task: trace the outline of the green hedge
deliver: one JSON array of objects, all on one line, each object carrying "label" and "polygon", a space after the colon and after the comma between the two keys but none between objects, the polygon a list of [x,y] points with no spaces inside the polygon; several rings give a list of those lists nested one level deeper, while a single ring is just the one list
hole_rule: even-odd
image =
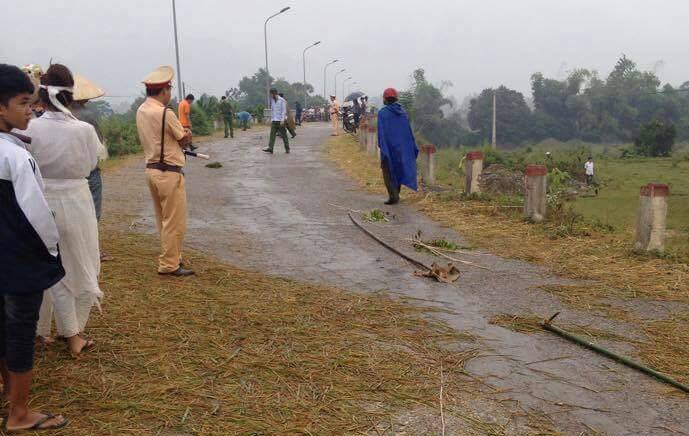
[{"label": "green hedge", "polygon": [[111,116],[100,120],[99,125],[110,156],[119,156],[136,153],[141,150],[136,124],[132,122],[123,121],[119,116]]}]

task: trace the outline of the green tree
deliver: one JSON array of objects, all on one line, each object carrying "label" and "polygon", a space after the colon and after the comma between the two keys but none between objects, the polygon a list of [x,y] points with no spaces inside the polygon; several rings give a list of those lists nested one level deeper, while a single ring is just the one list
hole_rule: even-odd
[{"label": "green tree", "polygon": [[635,139],[635,149],[638,154],[650,157],[666,157],[671,155],[676,136],[676,129],[673,124],[657,120],[655,120],[641,126],[638,136]]},{"label": "green tree", "polygon": [[498,144],[513,145],[521,143],[530,138],[530,133],[532,116],[523,95],[517,91],[502,86],[497,89],[486,89],[476,98],[471,101],[468,119],[471,130],[479,130],[484,142],[489,142],[492,135],[493,95],[496,94],[497,114],[496,119]]},{"label": "green tree", "polygon": [[243,77],[239,83],[239,89],[241,92],[243,97],[240,101],[240,107],[244,110],[248,111],[259,105],[265,105],[267,101],[266,79],[272,87],[275,79],[267,73],[265,69],[261,68],[251,77]]}]

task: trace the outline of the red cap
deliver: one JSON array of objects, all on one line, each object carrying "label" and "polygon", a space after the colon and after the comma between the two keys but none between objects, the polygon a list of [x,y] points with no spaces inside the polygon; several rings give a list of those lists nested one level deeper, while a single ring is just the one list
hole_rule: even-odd
[{"label": "red cap", "polygon": [[392,98],[398,98],[398,93],[396,89],[392,88],[387,88],[384,92],[383,97],[385,98],[383,99]]}]

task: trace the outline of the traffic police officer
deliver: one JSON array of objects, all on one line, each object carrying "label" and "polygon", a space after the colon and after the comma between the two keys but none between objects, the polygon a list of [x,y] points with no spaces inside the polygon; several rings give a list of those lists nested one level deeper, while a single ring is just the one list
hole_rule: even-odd
[{"label": "traffic police officer", "polygon": [[185,268],[182,259],[182,247],[186,229],[187,202],[183,169],[185,162],[184,148],[191,143],[191,131],[183,127],[173,110],[168,107],[172,94],[172,82],[175,70],[168,66],[161,66],[147,75],[143,81],[147,97],[137,111],[136,120],[140,141],[143,147],[146,165],[146,175],[154,206],[161,243],[158,273],[162,275],[168,275],[180,277],[195,274],[190,270]]}]

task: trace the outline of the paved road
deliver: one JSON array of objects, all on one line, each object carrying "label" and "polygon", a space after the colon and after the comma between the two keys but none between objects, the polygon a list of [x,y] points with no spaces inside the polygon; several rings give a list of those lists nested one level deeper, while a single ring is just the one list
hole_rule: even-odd
[{"label": "paved road", "polygon": [[[517,400],[524,407],[545,413],[569,435],[595,429],[612,435],[679,434],[689,431],[689,402],[684,395],[662,395],[669,390],[655,381],[545,333],[524,335],[487,323],[497,313],[532,313],[549,314],[562,309],[557,299],[537,289],[539,285],[562,282],[537,266],[488,254],[470,259],[490,267],[492,272],[462,266],[463,275],[455,287],[413,277],[413,268],[354,228],[341,206],[364,211],[383,206],[380,197],[361,192],[358,187],[324,158],[321,151],[330,131],[322,123],[302,128],[288,156],[277,146],[275,155],[266,155],[260,150],[266,141],[266,132],[249,131],[232,140],[216,140],[201,147],[224,165],[221,169],[205,169],[204,162],[192,161],[186,170],[191,219],[187,245],[209,252],[236,265],[280,276],[327,283],[361,292],[386,291],[419,299],[421,304],[444,307],[453,314],[439,315],[457,329],[469,331],[477,337],[484,356],[470,362],[468,370],[504,392],[496,397]],[[129,164],[106,178],[106,203],[142,218],[135,223],[138,231],[153,232],[152,212],[139,162]],[[461,242],[461,236],[436,224],[407,206],[383,207],[396,216],[389,224],[367,224],[374,232],[430,264],[432,260],[410,250],[403,240],[421,230],[426,239],[441,237]],[[562,321],[593,322],[629,336],[629,327],[564,309]],[[624,345],[609,343],[615,350],[630,352]]]}]

